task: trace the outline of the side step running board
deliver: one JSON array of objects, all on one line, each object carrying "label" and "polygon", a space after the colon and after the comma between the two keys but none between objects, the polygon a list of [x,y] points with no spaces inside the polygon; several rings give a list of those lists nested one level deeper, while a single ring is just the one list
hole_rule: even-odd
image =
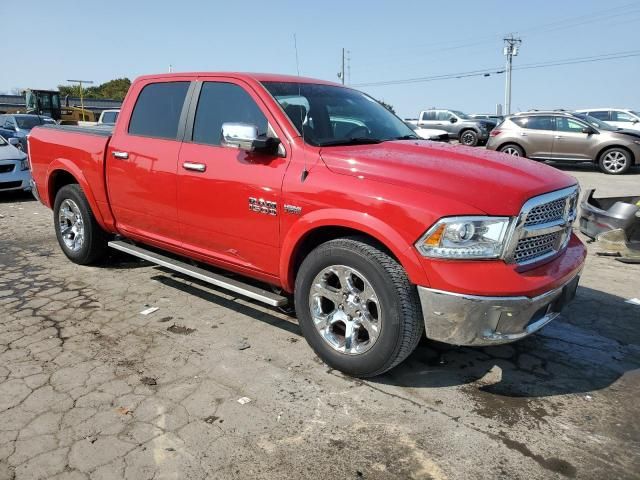
[{"label": "side step running board", "polygon": [[264,289],[229,278],[189,264],[137,246],[123,241],[111,241],[107,244],[112,248],[121,251],[175,271],[195,278],[219,287],[264,303],[273,306],[285,306],[288,302],[287,298]]}]

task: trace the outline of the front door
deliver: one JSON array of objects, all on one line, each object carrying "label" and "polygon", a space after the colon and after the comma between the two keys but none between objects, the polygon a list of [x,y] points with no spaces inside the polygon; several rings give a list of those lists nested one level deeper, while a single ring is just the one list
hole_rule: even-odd
[{"label": "front door", "polygon": [[584,133],[583,130],[587,129],[591,130],[591,127],[577,120],[566,117],[559,116],[555,118],[555,131],[553,149],[553,157],[558,159],[575,160],[592,160],[589,152],[593,149],[598,141],[598,134],[594,133],[592,134]]},{"label": "front door", "polygon": [[279,216],[282,211],[281,190],[288,159],[280,156],[257,153],[221,146],[221,132],[223,123],[243,123],[257,126],[260,135],[277,135],[281,140],[284,136],[256,93],[248,86],[234,79],[201,78],[194,94],[191,118],[179,157],[178,194],[178,212],[184,247],[217,263],[239,267],[244,270],[265,272],[272,275],[278,275],[279,247]]},{"label": "front door", "polygon": [[107,149],[106,170],[109,199],[119,229],[131,235],[176,246],[180,244],[176,202],[177,184],[176,172],[181,139],[184,128],[180,126],[180,118],[186,118],[186,103],[190,82],[185,80],[160,83],[150,83],[141,87],[128,125],[119,123]]}]

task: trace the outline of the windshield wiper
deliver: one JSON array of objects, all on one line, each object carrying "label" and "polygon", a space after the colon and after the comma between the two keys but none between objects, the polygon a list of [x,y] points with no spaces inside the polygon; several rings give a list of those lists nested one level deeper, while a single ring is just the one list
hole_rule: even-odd
[{"label": "windshield wiper", "polygon": [[405,140],[418,140],[422,138],[418,136],[413,134],[409,134],[411,135],[406,135],[395,137],[385,140],[386,141]]},{"label": "windshield wiper", "polygon": [[337,146],[354,145],[377,144],[382,142],[383,140],[371,138],[363,137],[353,137],[346,139],[334,140],[320,143],[319,146],[323,147],[328,146]]}]

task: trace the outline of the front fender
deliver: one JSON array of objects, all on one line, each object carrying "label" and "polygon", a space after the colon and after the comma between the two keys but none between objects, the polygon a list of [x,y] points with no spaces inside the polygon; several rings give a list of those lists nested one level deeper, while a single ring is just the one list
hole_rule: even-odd
[{"label": "front fender", "polygon": [[294,264],[297,252],[308,235],[319,228],[329,227],[346,228],[363,233],[375,239],[384,245],[398,260],[405,270],[411,282],[418,285],[428,286],[429,282],[419,260],[418,254],[410,243],[386,222],[367,213],[343,209],[316,209],[301,218],[291,226],[284,236],[281,250],[280,273],[283,288],[287,291],[293,292],[295,281]]}]

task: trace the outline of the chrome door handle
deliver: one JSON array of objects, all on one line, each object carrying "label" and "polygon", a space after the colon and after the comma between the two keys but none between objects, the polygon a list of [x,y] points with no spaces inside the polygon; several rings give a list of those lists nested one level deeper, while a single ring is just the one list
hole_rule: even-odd
[{"label": "chrome door handle", "polygon": [[129,158],[129,153],[127,152],[117,151],[113,151],[112,154],[113,157],[119,159],[125,160]]},{"label": "chrome door handle", "polygon": [[561,139],[565,137],[562,136],[554,136],[555,139]]},{"label": "chrome door handle", "polygon": [[523,132],[522,133],[521,131],[520,136],[527,136],[527,133]]},{"label": "chrome door handle", "polygon": [[182,165],[184,169],[189,170],[201,172],[204,172],[206,169],[206,165],[201,163],[185,162]]}]

